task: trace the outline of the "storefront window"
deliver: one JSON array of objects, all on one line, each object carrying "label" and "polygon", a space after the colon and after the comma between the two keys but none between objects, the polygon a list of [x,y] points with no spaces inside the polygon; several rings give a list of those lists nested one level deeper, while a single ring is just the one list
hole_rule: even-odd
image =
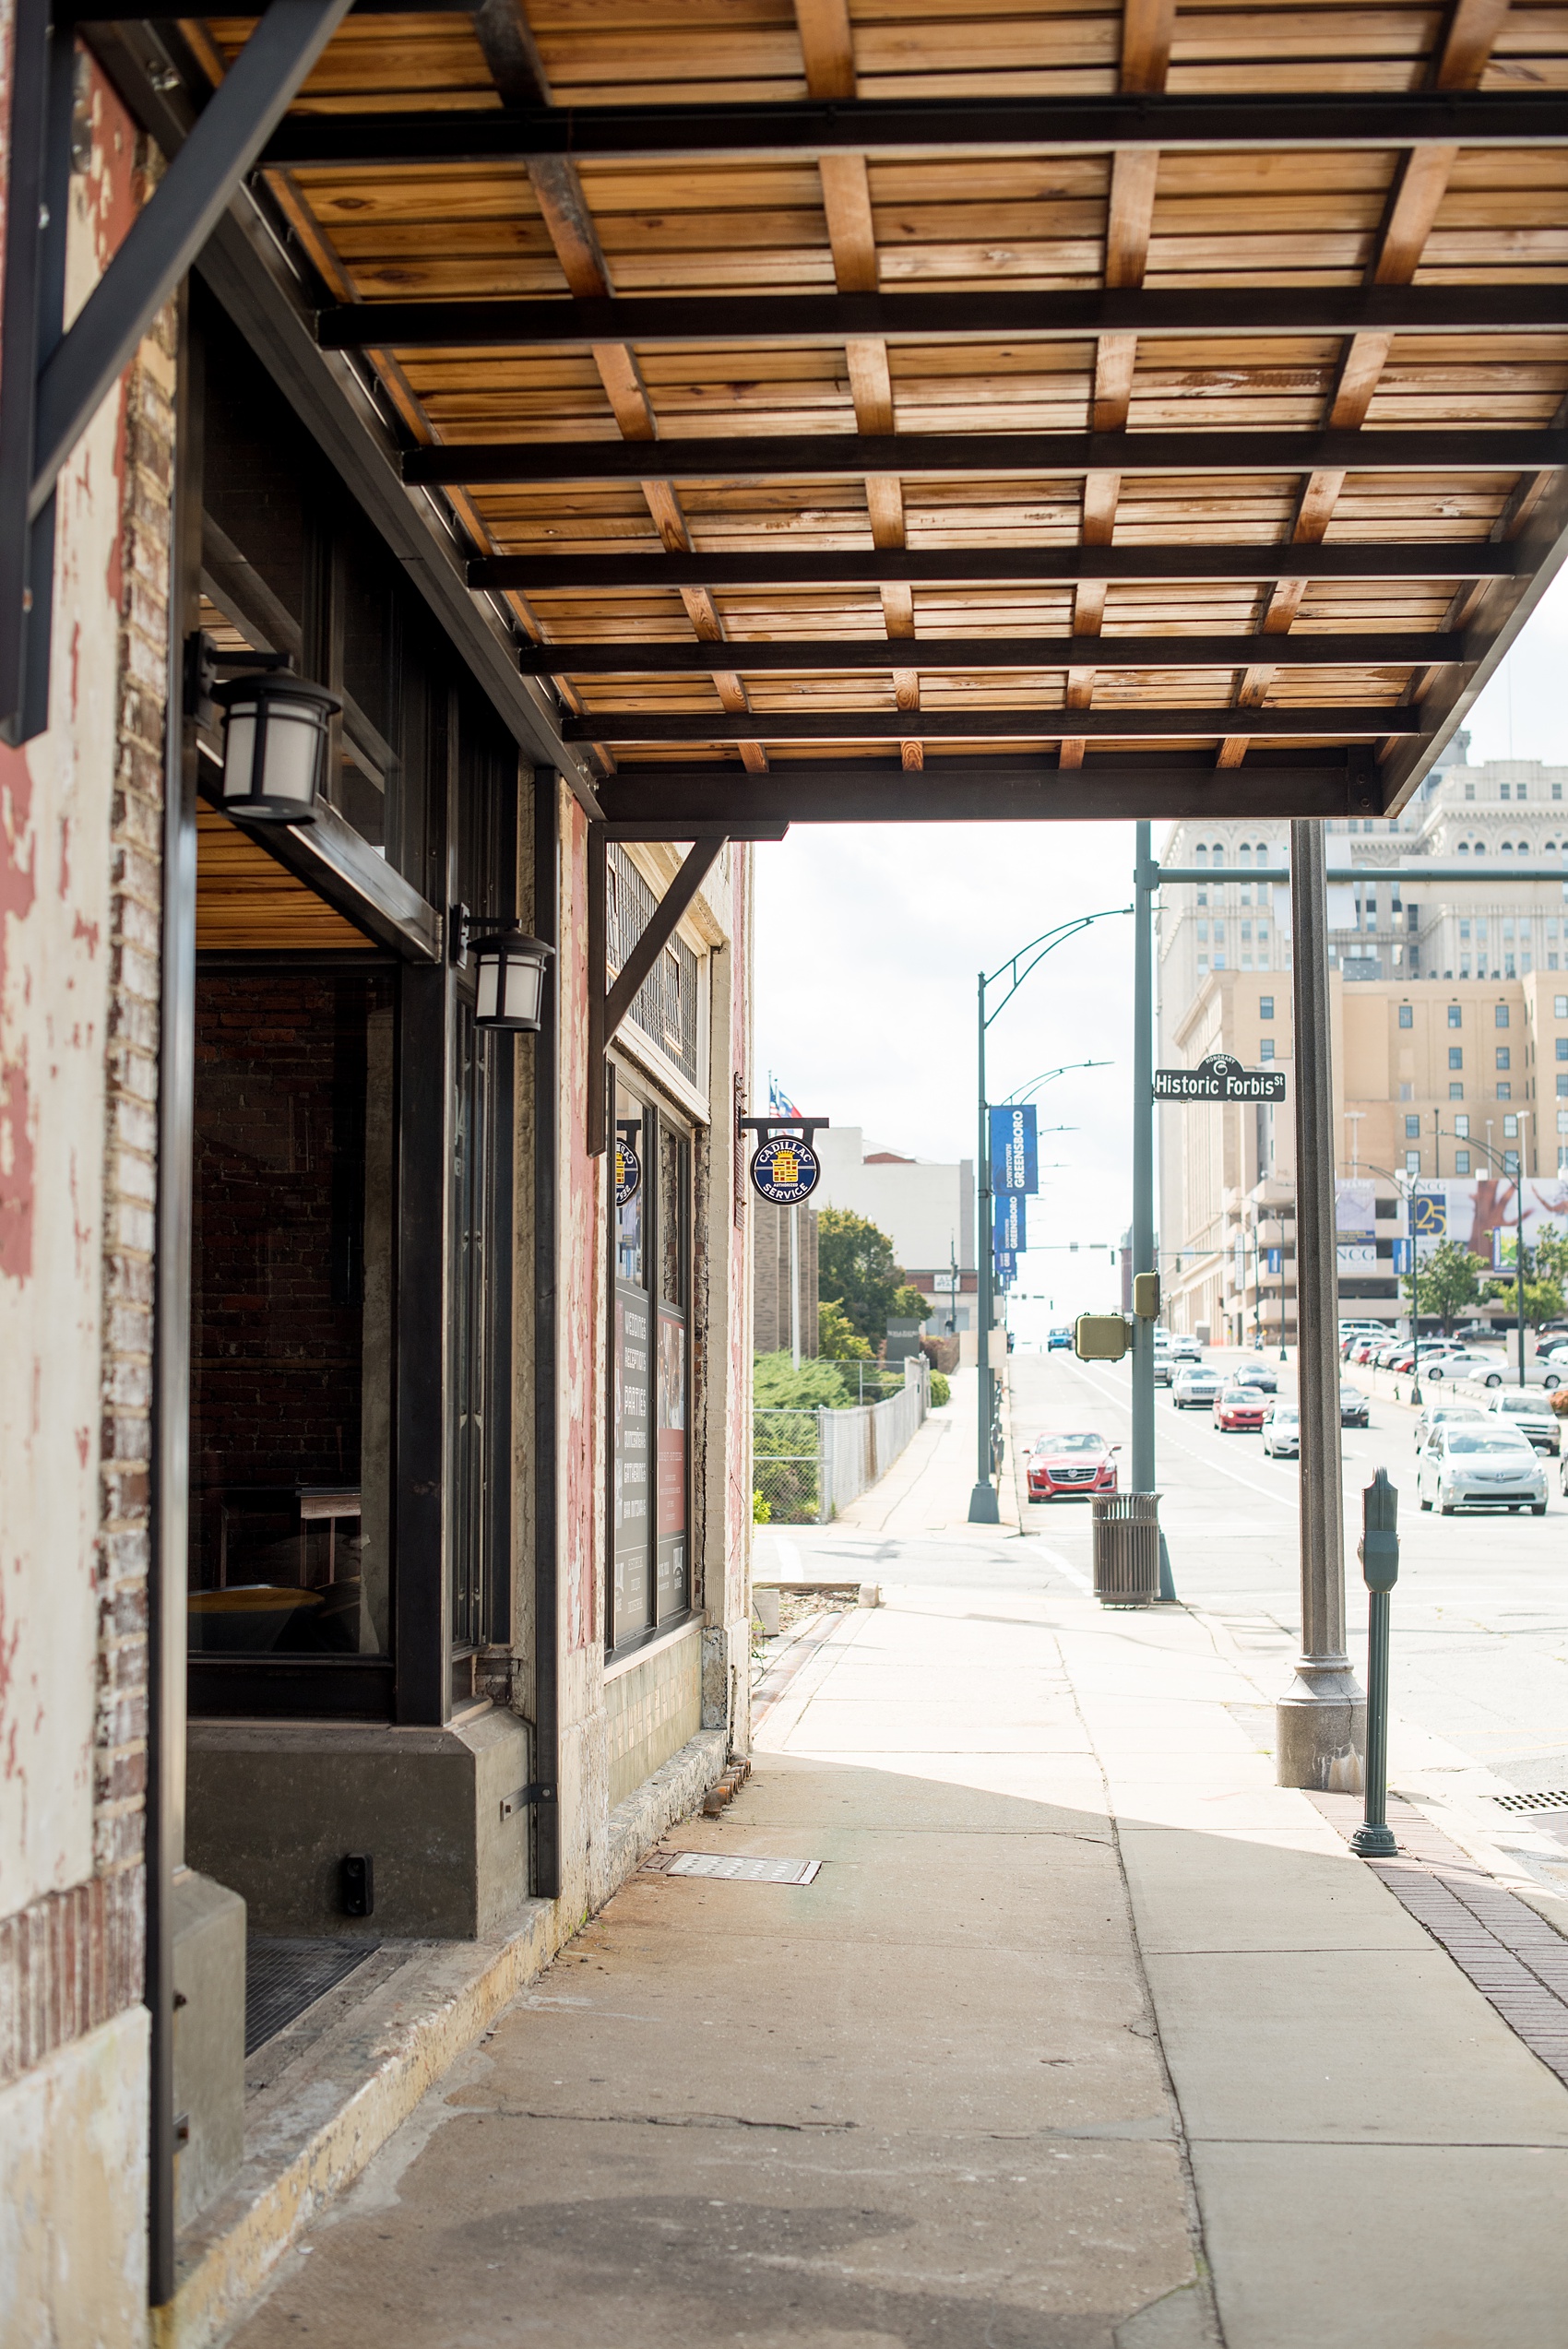
[{"label": "storefront window", "polygon": [[617,1079],[614,1098],[612,1240],[615,1258],[612,1502],[614,1573],[609,1644],[621,1647],[683,1614],[689,1604],[688,1513],[690,1395],[689,1335],[691,1142],[675,1120]]},{"label": "storefront window", "polygon": [[394,982],[391,971],[282,963],[267,967],[206,970],[198,981],[194,1148],[190,1647],[203,1655],[385,1655],[390,1649],[389,1457],[391,1419]]}]

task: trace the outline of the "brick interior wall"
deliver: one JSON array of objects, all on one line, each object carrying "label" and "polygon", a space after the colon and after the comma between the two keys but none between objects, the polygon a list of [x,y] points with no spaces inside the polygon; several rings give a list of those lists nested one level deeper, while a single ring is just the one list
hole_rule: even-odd
[{"label": "brick interior wall", "polygon": [[[198,982],[194,1177],[192,1524],[194,1580],[209,1588],[219,1580],[219,1497],[223,1489],[359,1484],[361,1464],[367,1014],[391,1004],[389,974],[278,967],[202,972]],[[247,1549],[243,1571],[231,1559],[230,1581],[292,1579],[287,1537],[277,1538],[277,1558]],[[229,1520],[233,1542],[271,1540],[295,1514],[284,1499],[278,1526],[267,1514]]]}]

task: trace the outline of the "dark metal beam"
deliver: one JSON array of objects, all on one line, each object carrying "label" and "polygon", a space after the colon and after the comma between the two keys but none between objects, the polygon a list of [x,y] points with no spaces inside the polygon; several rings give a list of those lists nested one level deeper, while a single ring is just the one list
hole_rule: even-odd
[{"label": "dark metal beam", "polygon": [[271,0],[192,128],[39,378],[30,520],[42,509],[61,468],[165,301],[189,269],[244,180],[246,172],[348,10],[349,0]]},{"label": "dark metal beam", "polygon": [[1310,288],[1266,287],[1024,292],[1004,290],[741,297],[659,296],[571,299],[409,301],[338,305],[322,311],[316,327],[324,349],[517,348],[623,342],[647,347],[690,343],[719,346],[835,343],[858,337],[937,341],[981,337],[1010,339],[1099,334],[1349,337],[1363,332],[1478,334],[1561,332],[1568,327],[1568,286],[1526,284]]},{"label": "dark metal beam", "polygon": [[281,166],[404,164],[425,160],[478,164],[542,154],[571,154],[577,160],[740,155],[811,160],[826,153],[1013,151],[1024,154],[1126,149],[1384,149],[1425,143],[1524,148],[1568,145],[1568,98],[1558,91],[1326,92],[1092,98],[831,101],[303,114],[289,118],[277,129],[262,160]]},{"label": "dark metal beam", "polygon": [[768,435],[659,441],[653,456],[647,443],[620,440],[448,443],[413,449],[404,455],[404,479],[411,484],[528,484],[589,480],[640,480],[652,471],[668,480],[852,479],[878,475],[1059,476],[1107,470],[1123,476],[1192,475],[1208,478],[1344,469],[1359,474],[1519,472],[1568,466],[1568,433],[1561,430],[1467,427],[1458,429],[1229,433],[940,433]]},{"label": "dark metal beam", "polygon": [[1380,805],[1375,777],[1327,763],[1268,769],[1160,764],[1118,768],[945,769],[939,765],[914,771],[871,763],[808,772],[782,766],[757,775],[738,768],[714,772],[710,780],[688,771],[658,777],[620,774],[606,780],[600,791],[612,822],[664,820],[672,835],[690,836],[690,826],[706,818],[787,818],[791,824],[1047,821],[1200,816],[1280,820],[1293,813],[1324,818],[1374,813]]},{"label": "dark metal beam", "polygon": [[477,558],[468,565],[469,584],[475,589],[535,593],[625,590],[674,593],[683,587],[814,588],[850,586],[979,584],[1018,586],[1099,581],[1131,583],[1274,580],[1418,579],[1445,582],[1527,575],[1531,560],[1519,546],[1483,540],[1453,541],[1084,546],[1006,546],[800,551],[766,547],[754,551],[668,554],[636,544],[593,554],[518,553]]},{"label": "dark metal beam", "polygon": [[[1252,668],[1261,659],[1258,635],[1041,635],[1037,636],[845,639],[675,641],[626,640],[545,644],[525,649],[519,661],[525,675],[696,675],[719,671],[753,675],[846,671],[1046,670],[1068,668],[1187,670]],[[1285,635],[1265,639],[1268,665],[1294,669],[1434,666],[1464,658],[1467,640],[1460,633],[1367,633],[1356,635]]]},{"label": "dark metal beam", "polygon": [[[604,1001],[603,1041],[609,1043],[631,1010],[635,1000],[672,935],[679,921],[722,850],[727,836],[721,829],[700,834],[649,916],[648,923],[629,953]],[[591,971],[589,985],[602,984],[602,971]]]},{"label": "dark metal beam", "polygon": [[1086,708],[813,711],[658,714],[595,711],[562,720],[567,741],[684,745],[743,741],[766,742],[830,742],[867,740],[981,741],[994,739],[1205,740],[1241,735],[1256,739],[1379,740],[1424,731],[1423,713],[1415,706],[1261,708],[1151,706],[1141,705]]}]

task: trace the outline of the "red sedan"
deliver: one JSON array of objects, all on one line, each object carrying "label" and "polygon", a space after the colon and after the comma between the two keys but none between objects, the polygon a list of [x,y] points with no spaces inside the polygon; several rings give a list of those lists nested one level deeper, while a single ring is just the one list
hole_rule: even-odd
[{"label": "red sedan", "polygon": [[1247,1387],[1237,1386],[1223,1390],[1216,1398],[1213,1406],[1213,1424],[1221,1431],[1261,1431],[1267,1399],[1256,1390]]},{"label": "red sedan", "polygon": [[1100,1434],[1089,1430],[1041,1434],[1027,1462],[1028,1496],[1031,1503],[1068,1495],[1116,1492],[1118,1485],[1114,1455],[1121,1446],[1109,1445]]}]

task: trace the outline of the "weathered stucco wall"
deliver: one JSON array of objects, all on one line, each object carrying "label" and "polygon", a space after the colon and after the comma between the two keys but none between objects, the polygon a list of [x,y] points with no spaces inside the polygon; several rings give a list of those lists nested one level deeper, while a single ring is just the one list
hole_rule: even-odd
[{"label": "weathered stucco wall", "polygon": [[[150,1301],[158,1016],[161,750],[167,666],[167,576],[173,378],[173,318],[166,314],[73,455],[59,480],[49,727],[21,751],[0,748],[0,2339],[131,2343],[145,2336],[147,2059],[143,1981]],[[100,75],[83,62],[77,77],[77,143],[89,160],[71,182],[65,315],[78,310],[145,200],[154,161]]]}]

